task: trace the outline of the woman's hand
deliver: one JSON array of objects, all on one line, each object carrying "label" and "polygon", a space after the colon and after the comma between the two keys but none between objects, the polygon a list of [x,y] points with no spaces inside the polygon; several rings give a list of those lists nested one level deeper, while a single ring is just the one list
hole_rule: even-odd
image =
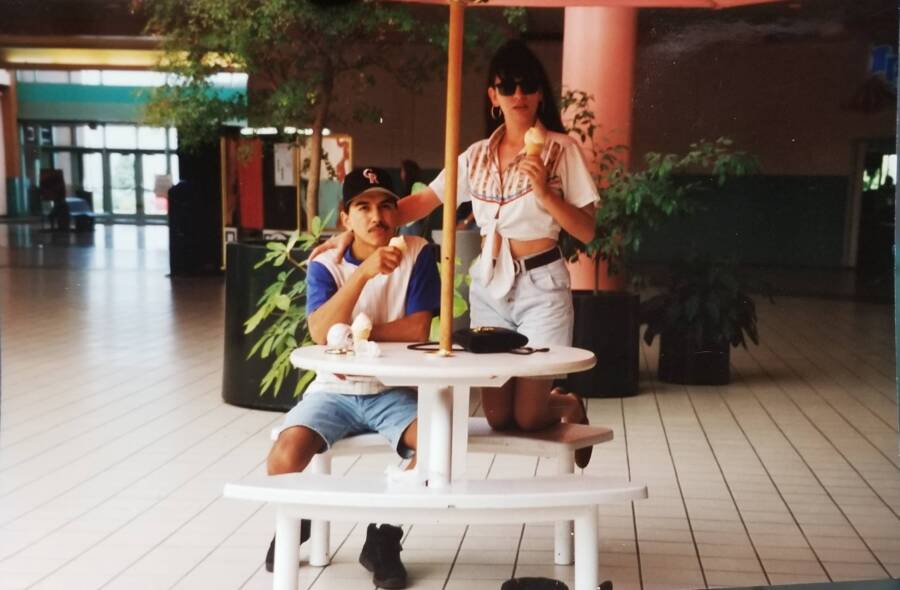
[{"label": "woman's hand", "polygon": [[353,241],[353,233],[348,230],[335,235],[313,249],[309,257],[311,259],[331,250],[335,250],[335,259],[340,260]]},{"label": "woman's hand", "polygon": [[528,178],[531,184],[533,192],[542,201],[550,195],[547,182],[547,171],[543,161],[539,155],[526,156],[519,164],[519,168]]}]

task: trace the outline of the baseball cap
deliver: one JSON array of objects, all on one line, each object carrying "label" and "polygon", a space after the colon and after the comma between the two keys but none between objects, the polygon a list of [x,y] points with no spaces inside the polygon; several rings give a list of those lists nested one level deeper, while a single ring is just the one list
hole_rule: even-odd
[{"label": "baseball cap", "polygon": [[346,175],[343,183],[342,194],[343,203],[345,207],[349,205],[352,200],[364,193],[372,191],[384,193],[397,199],[400,197],[394,192],[393,182],[389,174],[383,169],[374,167],[356,168]]}]

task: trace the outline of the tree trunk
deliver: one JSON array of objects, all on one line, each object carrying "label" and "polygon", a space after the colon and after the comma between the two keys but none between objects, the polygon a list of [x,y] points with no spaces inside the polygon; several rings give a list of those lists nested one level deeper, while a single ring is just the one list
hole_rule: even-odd
[{"label": "tree trunk", "polygon": [[326,65],[323,69],[323,79],[319,86],[317,94],[320,101],[316,108],[312,128],[312,135],[309,142],[310,156],[310,166],[307,186],[306,201],[306,223],[309,230],[312,226],[312,221],[318,214],[318,192],[320,181],[320,175],[323,131],[327,117],[333,89],[333,78],[330,66]]}]

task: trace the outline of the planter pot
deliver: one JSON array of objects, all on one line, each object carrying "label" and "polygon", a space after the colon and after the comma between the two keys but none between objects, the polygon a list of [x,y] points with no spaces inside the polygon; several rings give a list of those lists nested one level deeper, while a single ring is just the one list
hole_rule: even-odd
[{"label": "planter pot", "polygon": [[[592,258],[580,253],[577,260],[573,262],[565,261],[570,274],[572,290],[578,290],[594,291],[595,265]],[[601,259],[597,279],[598,283],[597,289],[603,291],[619,292],[627,290],[627,276],[622,270],[611,276],[608,271],[608,263]]]},{"label": "planter pot", "polygon": [[573,337],[573,346],[593,351],[597,358],[597,364],[591,370],[570,375],[566,380],[566,388],[584,397],[621,397],[635,395],[638,390],[639,358],[639,321],[640,301],[639,296],[628,292],[611,292],[573,291],[573,301],[575,312],[575,325]]},{"label": "planter pot", "polygon": [[683,335],[670,332],[665,332],[660,335],[660,347],[658,367],[658,377],[662,382],[696,385],[724,385],[730,383],[730,348],[728,344],[706,346],[701,350],[692,345]]},{"label": "planter pot", "polygon": [[267,266],[254,270],[254,266],[266,253],[265,242],[232,242],[227,245],[226,252],[227,265],[225,287],[225,330],[223,384],[222,395],[225,402],[236,406],[273,411],[287,411],[298,401],[292,395],[300,374],[300,370],[292,370],[285,379],[278,395],[273,395],[270,389],[262,397],[259,393],[259,383],[270,367],[272,357],[264,360],[255,355],[251,360],[247,356],[253,345],[269,324],[264,321],[251,335],[244,334],[244,322],[254,313],[257,302],[267,287],[282,270]]}]

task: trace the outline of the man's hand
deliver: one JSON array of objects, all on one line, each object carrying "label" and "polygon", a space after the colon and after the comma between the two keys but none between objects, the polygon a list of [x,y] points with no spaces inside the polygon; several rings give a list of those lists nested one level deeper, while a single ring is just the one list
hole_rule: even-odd
[{"label": "man's hand", "polygon": [[387,246],[378,248],[363,261],[359,268],[359,272],[363,273],[366,279],[371,279],[381,274],[389,274],[398,267],[402,259],[402,253],[398,248]]},{"label": "man's hand", "polygon": [[340,260],[353,241],[353,234],[350,230],[334,235],[326,241],[313,249],[309,257],[311,259],[331,250],[335,250],[335,259]]}]

